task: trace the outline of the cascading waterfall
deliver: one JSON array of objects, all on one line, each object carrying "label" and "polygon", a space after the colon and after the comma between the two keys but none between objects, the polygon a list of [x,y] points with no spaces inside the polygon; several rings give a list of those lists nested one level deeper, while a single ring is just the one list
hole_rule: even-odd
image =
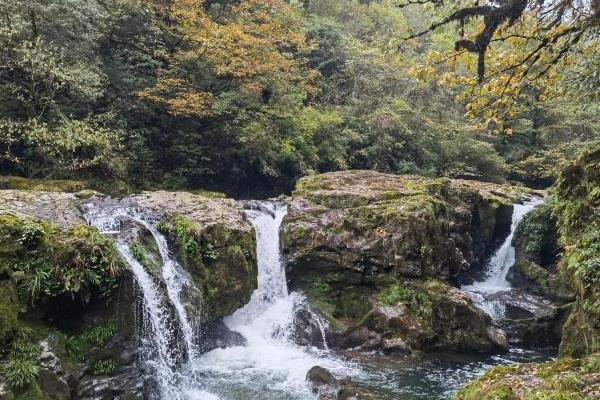
[{"label": "cascading waterfall", "polygon": [[[119,253],[129,266],[143,295],[145,317],[143,330],[144,342],[142,348],[143,357],[153,368],[160,391],[159,399],[178,400],[188,398],[181,389],[178,374],[178,365],[181,361],[172,349],[176,339],[171,320],[169,303],[176,312],[176,326],[182,334],[189,362],[193,362],[197,356],[193,324],[189,319],[181,298],[182,290],[188,285],[189,279],[175,260],[171,257],[166,239],[156,228],[152,217],[136,209],[123,207],[95,208],[90,205],[86,213],[86,218],[90,224],[97,227],[104,235],[120,235],[124,221],[130,221],[144,228],[151,233],[158,247],[161,259],[161,274],[166,290],[166,299],[153,278],[135,258],[125,241],[118,239],[117,246]],[[203,393],[204,398],[210,398],[209,393]]]},{"label": "cascading waterfall", "polygon": [[348,375],[355,373],[351,365],[333,357],[329,352],[310,347],[303,348],[293,343],[292,333],[295,313],[300,309],[306,309],[307,303],[303,294],[298,292],[289,293],[279,247],[279,229],[282,221],[287,212],[286,204],[260,202],[260,210],[248,210],[247,214],[256,230],[258,270],[258,287],[253,294],[249,303],[224,321],[231,330],[241,333],[247,341],[247,346],[213,350],[201,357],[196,364],[196,372],[202,375],[207,388],[226,399],[238,399],[255,398],[279,400],[286,399],[313,399],[305,381],[305,375],[310,368],[317,365]]},{"label": "cascading waterfall", "polygon": [[512,288],[510,282],[506,279],[510,269],[515,262],[515,249],[512,244],[513,237],[519,224],[528,213],[544,201],[539,198],[533,198],[521,204],[515,204],[513,210],[511,225],[509,234],[502,244],[489,260],[485,267],[485,278],[481,281],[476,281],[469,285],[464,285],[460,288],[469,294],[477,306],[486,312],[494,319],[502,319],[505,315],[506,306],[503,301],[498,298],[499,294],[510,292]]}]

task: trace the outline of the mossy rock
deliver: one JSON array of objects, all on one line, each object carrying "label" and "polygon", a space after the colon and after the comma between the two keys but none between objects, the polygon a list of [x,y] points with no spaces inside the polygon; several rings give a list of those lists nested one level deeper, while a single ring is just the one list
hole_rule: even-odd
[{"label": "mossy rock", "polygon": [[12,339],[19,325],[18,320],[18,315],[20,307],[17,296],[17,291],[12,282],[5,280],[0,282],[0,346],[4,345]]},{"label": "mossy rock", "polygon": [[115,284],[117,278],[126,267],[120,258],[112,241],[100,234],[96,228],[85,225],[77,225],[67,229],[62,229],[51,223],[11,214],[0,214],[0,273],[4,274],[16,282],[21,295],[30,302],[60,296],[79,296],[83,300],[89,300],[90,296],[109,292]]},{"label": "mossy rock", "polygon": [[373,171],[345,171],[305,177],[299,180],[290,203],[290,210],[283,223],[282,239],[283,249],[291,266],[291,275],[309,273],[314,269],[339,267],[371,273],[387,273],[392,271],[408,277],[438,276],[447,278],[456,275],[468,267],[482,262],[493,244],[494,238],[509,227],[511,204],[527,193],[526,189],[476,182],[446,179],[436,179],[406,175],[401,176],[377,173]]},{"label": "mossy rock", "polygon": [[539,364],[528,364],[493,367],[482,376],[459,390],[454,396],[454,400],[492,400],[501,399],[538,400],[542,399],[557,400],[571,399],[582,400],[592,400],[600,397],[600,382],[598,378],[600,371],[600,355],[593,354],[582,359],[563,358],[556,361]]},{"label": "mossy rock", "polygon": [[12,176],[0,176],[0,190],[5,190],[9,189],[16,190],[34,191],[57,192],[70,192],[68,193],[78,192],[89,188],[87,182],[72,180],[48,180],[34,179]]},{"label": "mossy rock", "polygon": [[179,214],[170,214],[163,217],[159,224],[159,230],[168,237],[174,251],[182,265],[195,282],[195,287],[199,289],[202,294],[202,303],[195,306],[202,310],[202,320],[211,321],[232,313],[248,302],[252,293],[257,288],[257,273],[255,247],[255,237],[252,230],[244,230],[224,224],[215,224],[204,226]]},{"label": "mossy rock", "polygon": [[[333,341],[334,346],[345,347],[367,346],[371,349],[387,350],[388,344],[400,341],[412,350],[440,351],[479,352],[503,351],[506,345],[502,330],[495,331],[488,316],[473,305],[468,297],[450,286],[447,282],[437,279],[399,279],[384,275],[365,275],[355,272],[340,271],[324,274],[303,275],[297,282],[297,287],[305,292],[312,307],[325,316],[334,332]],[[372,342],[378,336],[377,343]]]}]

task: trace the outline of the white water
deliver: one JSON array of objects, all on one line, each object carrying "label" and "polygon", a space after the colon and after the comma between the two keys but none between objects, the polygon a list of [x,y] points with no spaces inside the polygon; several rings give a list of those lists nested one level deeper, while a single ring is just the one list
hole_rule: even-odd
[{"label": "white water", "polygon": [[329,352],[310,347],[303,348],[294,344],[291,335],[291,330],[295,312],[307,304],[304,295],[296,292],[288,293],[284,266],[281,261],[279,246],[279,229],[286,212],[286,206],[265,202],[261,205],[270,209],[273,213],[250,210],[247,213],[256,231],[258,270],[258,288],[253,294],[249,303],[224,321],[231,330],[241,333],[247,341],[247,346],[213,350],[199,359],[194,368],[203,377],[208,390],[217,393],[225,400],[257,398],[264,399],[313,399],[314,395],[310,392],[305,379],[306,374],[311,367],[318,365],[330,369],[334,374],[339,373],[347,376],[356,374],[355,367],[332,356]]},{"label": "white water", "polygon": [[464,285],[460,288],[469,294],[475,304],[495,319],[499,319],[504,317],[506,308],[504,302],[498,299],[498,295],[512,290],[511,283],[506,279],[510,269],[515,264],[515,250],[512,243],[515,232],[519,224],[526,215],[543,202],[541,198],[534,198],[521,204],[515,204],[514,207],[509,235],[487,263],[485,267],[485,278],[481,281],[476,281],[469,285]]},{"label": "white water", "polygon": [[153,367],[160,392],[160,398],[179,399],[176,388],[176,377],[175,373],[176,361],[170,349],[171,339],[170,335],[171,331],[168,320],[169,316],[169,310],[165,308],[165,304],[154,281],[144,268],[132,255],[127,244],[118,243],[117,248],[121,256],[129,265],[143,294],[145,315],[144,320],[145,342],[142,347],[143,355]]},{"label": "white water", "polygon": [[[159,399],[183,399],[189,397],[183,395],[177,380],[178,361],[171,347],[175,341],[173,328],[169,323],[170,314],[166,299],[162,296],[157,284],[151,276],[132,254],[127,243],[118,242],[117,247],[119,252],[122,257],[129,265],[138,285],[142,291],[144,299],[144,311],[145,315],[143,331],[144,341],[142,348],[143,355],[147,362],[153,366],[160,391]],[[197,355],[196,346],[194,342],[194,330],[181,299],[182,291],[189,281],[182,269],[170,255],[166,239],[155,227],[151,218],[135,208],[112,207],[104,209],[89,209],[86,215],[88,222],[99,229],[103,234],[112,235],[121,233],[122,223],[127,220],[133,221],[148,230],[153,236],[159,250],[161,261],[161,275],[165,284],[167,300],[173,307],[177,315],[176,323],[183,335],[183,339],[187,352],[189,361],[194,361]],[[209,399],[208,394],[204,393],[203,399]]]}]

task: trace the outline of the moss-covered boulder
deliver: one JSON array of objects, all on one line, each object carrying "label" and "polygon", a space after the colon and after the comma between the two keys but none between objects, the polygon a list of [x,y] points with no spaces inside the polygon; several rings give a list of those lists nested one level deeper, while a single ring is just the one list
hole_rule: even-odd
[{"label": "moss-covered boulder", "polygon": [[531,192],[523,188],[470,181],[391,175],[368,171],[344,171],[303,178],[299,181],[291,199],[289,212],[283,223],[282,241],[292,285],[305,290],[311,303],[327,317],[334,331],[344,332],[345,338],[338,340],[344,348],[358,345],[377,348],[387,352],[403,351],[410,349],[472,351],[494,351],[506,348],[506,338],[503,332],[465,296],[450,287],[449,280],[475,265],[481,265],[498,239],[502,239],[510,228],[512,204]]},{"label": "moss-covered boulder", "polygon": [[256,246],[254,230],[246,218],[241,203],[228,199],[178,192],[149,192],[126,199],[138,207],[151,211],[159,217],[158,229],[167,237],[171,249],[183,267],[191,276],[200,295],[189,292],[187,298],[188,306],[196,312],[201,311],[200,318],[204,321],[213,321],[231,313],[248,302],[257,285],[257,267],[255,250]]},{"label": "moss-covered boulder", "polygon": [[542,399],[557,400],[567,399],[580,400],[595,400],[600,398],[600,354],[593,354],[581,359],[563,358],[553,362],[538,364],[526,364],[495,367],[488,371],[484,375],[458,391],[453,400],[538,400]]},{"label": "moss-covered boulder", "polygon": [[493,324],[489,316],[474,306],[469,297],[442,280],[430,278],[425,280],[413,279],[365,279],[355,276],[356,280],[345,288],[336,284],[348,284],[348,280],[335,282],[336,275],[328,278],[320,278],[310,286],[304,286],[313,304],[324,313],[334,331],[330,340],[330,344],[343,348],[362,348],[366,350],[377,350],[387,354],[405,354],[414,350],[472,352],[500,352],[507,349],[508,344],[506,335],[502,330]]},{"label": "moss-covered boulder", "polygon": [[516,261],[511,270],[508,277],[515,287],[522,288],[531,293],[562,303],[574,300],[574,294],[567,281],[560,273],[559,262],[559,255],[562,251],[559,244],[558,226],[557,219],[552,213],[552,205],[547,203],[538,207],[526,215],[516,230],[513,241]]},{"label": "moss-covered boulder", "polygon": [[599,212],[600,206],[600,146],[597,145],[585,152],[562,171],[555,188],[553,207],[553,213],[557,217],[561,244],[565,250],[561,266],[563,274],[575,290],[576,298],[574,310],[564,325],[560,352],[564,355],[579,356],[600,350],[600,216]]},{"label": "moss-covered boulder", "polygon": [[318,270],[340,268],[366,272],[394,272],[404,276],[428,276],[451,277],[484,260],[494,240],[509,229],[513,202],[518,201],[527,190],[521,188],[470,181],[391,175],[368,171],[345,171],[307,177],[299,181],[290,202],[290,209],[283,225],[283,249],[292,268],[292,274],[301,274],[312,267]]}]

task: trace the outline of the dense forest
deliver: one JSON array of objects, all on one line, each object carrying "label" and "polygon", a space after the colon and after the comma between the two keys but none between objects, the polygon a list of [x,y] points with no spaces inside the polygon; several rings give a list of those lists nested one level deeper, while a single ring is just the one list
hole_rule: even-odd
[{"label": "dense forest", "polygon": [[104,191],[119,192],[156,188],[210,189],[241,197],[272,195],[289,191],[298,177],[320,172],[355,169],[473,179],[496,182],[519,181],[541,188],[551,184],[561,161],[600,137],[597,64],[600,57],[597,28],[588,28],[566,52],[561,47],[563,37],[555,39],[535,57],[540,62],[510,67],[538,45],[531,37],[547,35],[534,22],[533,12],[496,32],[485,53],[486,76],[478,80],[478,57],[454,45],[458,34],[474,36],[481,24],[474,16],[427,29],[460,6],[461,2],[409,4],[405,2],[354,0],[215,0],[209,1],[63,0],[41,1],[0,0],[0,170],[2,174],[45,179],[81,179]]}]

